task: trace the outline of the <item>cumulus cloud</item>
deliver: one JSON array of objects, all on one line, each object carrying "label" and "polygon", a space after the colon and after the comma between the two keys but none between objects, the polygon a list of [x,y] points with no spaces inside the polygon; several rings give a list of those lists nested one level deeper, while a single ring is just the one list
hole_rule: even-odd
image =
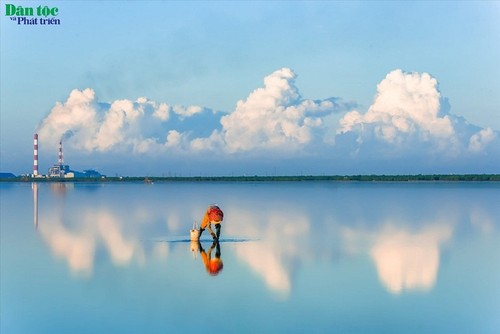
[{"label": "cumulus cloud", "polygon": [[346,148],[350,157],[386,159],[392,164],[397,159],[410,165],[423,166],[430,161],[434,161],[435,165],[445,162],[456,166],[466,161],[474,161],[474,154],[498,151],[498,134],[491,129],[482,129],[469,123],[463,118],[450,113],[450,106],[447,99],[440,94],[437,80],[427,73],[408,73],[398,69],[389,73],[377,86],[377,93],[372,104],[365,113],[355,110],[348,112],[340,119],[335,140],[338,150],[344,152]]},{"label": "cumulus cloud", "polygon": [[[499,136],[497,132],[489,128],[484,129],[471,125],[464,119],[450,113],[450,106],[439,90],[437,79],[426,73],[408,73],[399,69],[392,71],[378,84],[374,101],[365,112],[359,109],[357,103],[346,103],[340,98],[329,98],[318,100],[303,98],[296,84],[297,74],[289,68],[282,68],[265,77],[262,87],[257,88],[244,99],[237,102],[234,111],[222,112],[198,105],[185,106],[153,101],[141,96],[136,101],[125,99],[101,103],[92,89],[73,90],[65,102],[58,102],[39,126],[38,132],[42,147],[55,147],[62,137],[67,142],[65,146],[87,152],[104,152],[161,155],[165,153],[177,153],[198,155],[210,152],[207,156],[228,157],[232,155],[255,157],[271,157],[329,156],[334,160],[359,157],[384,157],[392,163],[396,157],[403,161],[410,156],[419,159],[444,155],[456,158],[469,158],[479,154],[486,156],[494,147],[498,151]],[[337,117],[339,122],[332,122]]]},{"label": "cumulus cloud", "polygon": [[319,128],[322,124],[322,117],[335,111],[335,105],[331,100],[317,101],[302,99],[295,84],[296,74],[288,68],[283,68],[264,78],[264,87],[255,90],[243,101],[238,102],[235,111],[221,119],[225,141],[229,152],[245,151],[257,148],[288,148],[292,146],[303,145],[311,142],[314,128]]},{"label": "cumulus cloud", "polygon": [[470,137],[469,143],[468,147],[470,151],[475,152],[480,152],[484,151],[485,147],[497,137],[497,135],[491,128],[487,128],[481,130],[475,134]]},{"label": "cumulus cloud", "polygon": [[170,115],[169,113],[170,107],[165,103],[161,103],[157,109],[153,112],[153,116],[162,121],[166,121],[168,120]]},{"label": "cumulus cloud", "polygon": [[405,73],[399,69],[389,73],[377,86],[377,94],[373,103],[365,114],[354,111],[347,113],[340,121],[340,127],[338,131],[340,134],[351,131],[362,132],[370,131],[378,139],[389,142],[396,142],[404,139],[404,135],[416,134],[421,140],[426,141],[432,138],[441,138],[448,139],[453,137],[454,129],[450,118],[446,115],[440,115],[440,93],[437,88],[437,80],[426,73]]},{"label": "cumulus cloud", "polygon": [[179,115],[185,117],[189,117],[194,115],[203,111],[203,108],[202,108],[198,106],[190,106],[186,108],[186,107],[179,105],[177,105],[173,107],[173,112],[174,112]]},{"label": "cumulus cloud", "polygon": [[181,143],[183,135],[177,131],[175,130],[170,130],[167,135],[166,137],[166,141],[165,145],[168,147],[172,147],[179,146]]},{"label": "cumulus cloud", "polygon": [[[37,131],[46,146],[53,147],[68,133],[73,134],[67,138],[70,145],[74,148],[90,152],[129,151],[136,153],[146,153],[170,148],[185,143],[181,138],[189,136],[189,128],[197,125],[195,118],[207,114],[216,119],[221,117],[209,109],[196,106],[189,106],[185,107],[180,105],[171,106],[166,103],[158,103],[141,96],[135,101],[125,99],[115,101],[109,104],[99,102],[95,92],[91,89],[79,90],[75,89],[70,94],[66,102],[62,103],[58,102],[39,126]],[[205,123],[203,119],[197,123]],[[173,127],[184,130],[179,131]]]},{"label": "cumulus cloud", "polygon": [[[53,145],[59,141],[63,134],[69,131],[74,135],[71,141],[74,147],[90,151],[106,151],[122,149],[128,147],[135,152],[142,153],[152,149],[179,147],[189,150],[222,150],[230,153],[253,150],[261,148],[287,148],[301,146],[311,143],[315,136],[321,132],[323,125],[323,118],[331,113],[342,111],[345,105],[333,98],[318,101],[302,98],[295,84],[296,75],[291,69],[283,68],[271,74],[264,79],[264,86],[255,90],[244,100],[238,101],[233,112],[222,117],[223,113],[199,106],[170,105],[166,103],[158,103],[141,96],[136,100],[118,100],[108,104],[99,102],[93,89],[73,90],[65,103],[58,102],[39,126],[39,135],[47,142]],[[201,122],[188,122],[197,116]]]}]

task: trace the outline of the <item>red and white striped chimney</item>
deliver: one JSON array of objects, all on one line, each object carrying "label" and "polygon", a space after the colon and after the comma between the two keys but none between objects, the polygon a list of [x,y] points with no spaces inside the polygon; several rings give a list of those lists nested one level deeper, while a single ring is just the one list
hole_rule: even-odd
[{"label": "red and white striped chimney", "polygon": [[63,160],[62,143],[62,139],[59,144],[59,151],[58,164],[61,165],[63,164]]},{"label": "red and white striped chimney", "polygon": [[38,135],[36,132],[34,135],[34,161],[33,170],[33,174],[35,177],[38,176]]}]

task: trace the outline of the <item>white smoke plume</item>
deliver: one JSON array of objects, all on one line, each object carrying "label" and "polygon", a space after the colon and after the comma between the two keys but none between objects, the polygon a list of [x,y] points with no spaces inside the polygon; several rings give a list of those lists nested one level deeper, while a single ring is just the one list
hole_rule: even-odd
[{"label": "white smoke plume", "polygon": [[94,90],[89,89],[81,91],[77,90],[73,90],[65,103],[57,102],[51,112],[42,122],[38,128],[37,132],[46,145],[55,147],[63,135],[70,131],[79,135],[73,137],[73,142],[76,142],[76,146],[90,150],[93,148],[90,139],[95,132],[98,126],[96,118],[97,101]]}]

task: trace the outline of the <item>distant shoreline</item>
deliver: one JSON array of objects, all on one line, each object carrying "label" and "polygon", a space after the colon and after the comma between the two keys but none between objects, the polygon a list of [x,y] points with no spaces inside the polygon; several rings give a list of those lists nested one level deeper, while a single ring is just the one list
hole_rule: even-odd
[{"label": "distant shoreline", "polygon": [[353,182],[414,182],[423,181],[432,182],[445,181],[449,182],[468,181],[500,181],[500,174],[442,174],[422,175],[417,175],[316,175],[294,176],[204,176],[174,177],[152,177],[148,176],[136,177],[105,177],[93,178],[89,177],[81,178],[33,178],[24,176],[7,178],[0,178],[0,182],[76,182],[80,183],[89,182],[97,182],[101,183],[112,182],[143,182],[147,183],[162,182],[289,182],[312,181],[330,181]]}]

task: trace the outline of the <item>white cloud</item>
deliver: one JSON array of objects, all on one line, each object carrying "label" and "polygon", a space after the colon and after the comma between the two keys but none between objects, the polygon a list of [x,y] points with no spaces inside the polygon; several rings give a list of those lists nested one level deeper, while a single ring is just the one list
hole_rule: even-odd
[{"label": "white cloud", "polygon": [[341,134],[352,131],[362,134],[367,131],[371,131],[378,139],[392,143],[399,142],[405,139],[407,135],[417,134],[420,140],[427,141],[435,138],[448,139],[453,138],[454,129],[449,116],[440,116],[440,93],[437,87],[437,80],[426,73],[405,73],[400,70],[394,70],[387,75],[385,79],[381,81],[377,87],[377,94],[373,103],[365,114],[354,111],[348,113],[339,121],[340,127],[337,132]]},{"label": "white cloud", "polygon": [[170,116],[170,109],[169,105],[165,103],[161,103],[158,107],[153,114],[153,116],[161,120],[162,121],[168,121],[168,120]]},{"label": "white cloud", "polygon": [[133,152],[135,153],[139,153],[139,154],[151,152],[158,149],[161,149],[161,146],[157,144],[156,140],[152,138],[148,138],[144,139],[138,139],[133,141]]},{"label": "white cloud", "polygon": [[475,134],[470,137],[468,148],[471,152],[482,152],[488,144],[497,138],[497,134],[490,128],[486,128],[481,130]]},{"label": "white cloud", "polygon": [[373,104],[364,112],[354,103],[344,103],[339,97],[316,100],[303,98],[295,83],[297,76],[290,68],[282,68],[265,77],[263,86],[254,90],[244,99],[237,102],[234,111],[228,113],[215,111],[206,107],[173,105],[140,97],[135,101],[124,99],[106,103],[100,102],[92,89],[73,90],[65,102],[56,104],[40,125],[38,130],[41,148],[55,148],[60,139],[64,137],[65,147],[76,151],[127,154],[147,154],[161,160],[166,158],[197,156],[210,152],[206,157],[215,157],[220,161],[235,155],[234,164],[250,158],[254,164],[262,158],[305,157],[321,157],[332,161],[359,166],[359,159],[369,161],[375,157],[393,166],[398,163],[415,166],[425,161],[440,165],[444,156],[451,159],[451,163],[473,158],[477,153],[486,158],[499,147],[498,133],[490,128],[482,129],[469,124],[462,118],[450,114],[446,99],[439,93],[437,80],[427,73],[406,73],[399,69],[391,72],[378,84]]},{"label": "white cloud", "polygon": [[246,151],[258,148],[288,148],[302,146],[311,142],[313,138],[313,129],[322,125],[321,117],[334,111],[334,104],[327,100],[318,102],[302,99],[297,88],[294,83],[296,76],[294,72],[286,67],[271,74],[264,79],[264,87],[255,90],[243,101],[238,101],[235,111],[221,118],[225,143],[229,152]]},{"label": "white cloud", "polygon": [[198,151],[206,150],[210,151],[214,151],[218,149],[223,149],[224,144],[224,140],[223,137],[218,131],[214,130],[211,135],[207,138],[195,138],[195,139],[191,141],[191,149]]},{"label": "white cloud", "polygon": [[110,148],[114,145],[124,140],[124,136],[122,130],[127,118],[131,118],[132,120],[138,117],[136,112],[134,112],[133,103],[127,100],[119,100],[121,101],[116,101],[112,104],[103,121],[96,135],[94,142],[94,147],[98,150],[106,150]]},{"label": "white cloud", "polygon": [[176,105],[172,108],[173,110],[173,112],[181,116],[185,117],[189,117],[194,115],[203,111],[203,108],[199,106],[190,106],[186,108],[186,107],[180,105]]},{"label": "white cloud", "polygon": [[167,135],[165,145],[168,147],[172,147],[179,146],[182,140],[183,135],[182,134],[175,130],[170,130]]},{"label": "white cloud", "polygon": [[[38,128],[39,137],[46,147],[55,147],[61,138],[67,133],[71,133],[71,137],[66,139],[72,148],[91,152],[96,151],[106,152],[113,151],[131,152],[139,154],[153,152],[174,147],[183,143],[182,138],[187,139],[189,132],[182,132],[169,128],[169,121],[182,125],[195,116],[205,113],[215,117],[221,117],[210,110],[195,106],[186,107],[178,105],[171,107],[165,103],[158,103],[143,97],[138,98],[135,102],[130,100],[116,100],[109,105],[104,103],[99,103],[95,93],[91,88],[83,90],[73,90],[65,103],[57,103]],[[177,116],[174,120],[172,115]]]}]

